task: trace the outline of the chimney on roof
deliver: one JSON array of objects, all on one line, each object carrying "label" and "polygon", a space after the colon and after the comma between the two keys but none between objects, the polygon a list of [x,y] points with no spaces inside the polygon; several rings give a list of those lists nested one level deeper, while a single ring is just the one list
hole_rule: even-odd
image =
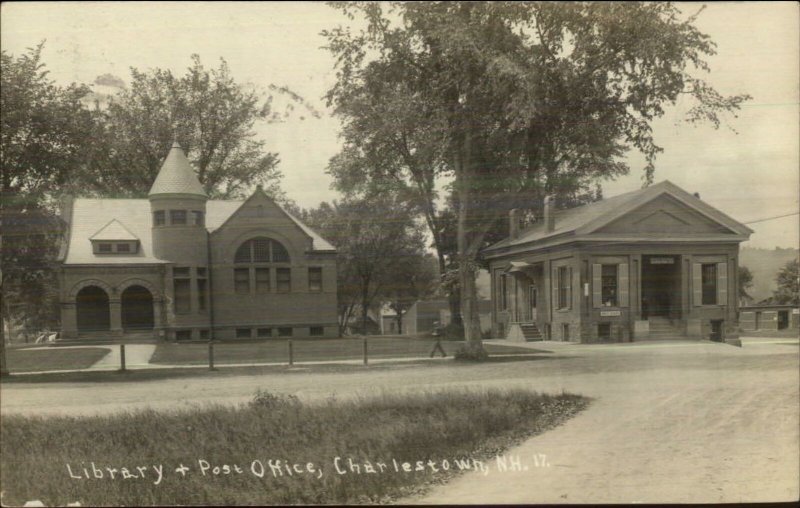
[{"label": "chimney on roof", "polygon": [[544,206],[543,217],[545,225],[545,229],[548,233],[554,231],[555,225],[555,197],[551,195],[547,195],[544,199]]},{"label": "chimney on roof", "polygon": [[513,209],[509,211],[509,234],[510,238],[514,239],[518,237],[520,228],[519,209]]}]

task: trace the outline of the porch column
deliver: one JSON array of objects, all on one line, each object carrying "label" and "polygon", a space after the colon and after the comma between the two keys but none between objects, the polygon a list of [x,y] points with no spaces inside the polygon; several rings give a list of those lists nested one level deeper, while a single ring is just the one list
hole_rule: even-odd
[{"label": "porch column", "polygon": [[109,300],[110,314],[110,331],[112,335],[117,336],[122,336],[123,332],[121,314],[121,301],[117,298]]},{"label": "porch column", "polygon": [[76,305],[75,301],[67,302],[62,301],[60,305],[61,323],[61,338],[77,338],[78,334],[77,324]]},{"label": "porch column", "polygon": [[153,298],[153,317],[154,327],[153,329],[155,334],[160,337],[164,327],[162,314],[163,298]]},{"label": "porch column", "polygon": [[631,257],[631,264],[629,277],[630,293],[629,305],[633,316],[633,320],[642,320],[641,295],[641,273],[642,261],[641,254],[637,254],[632,256]]}]

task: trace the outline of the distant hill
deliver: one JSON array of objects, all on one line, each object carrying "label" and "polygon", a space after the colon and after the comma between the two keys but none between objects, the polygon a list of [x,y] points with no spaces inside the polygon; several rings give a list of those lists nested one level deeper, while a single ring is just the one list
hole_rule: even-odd
[{"label": "distant hill", "polygon": [[740,251],[739,265],[750,269],[753,276],[753,286],[749,291],[755,302],[768,298],[776,288],[775,279],[778,270],[789,261],[798,257],[800,253],[799,249],[783,248],[768,249],[743,247]]}]

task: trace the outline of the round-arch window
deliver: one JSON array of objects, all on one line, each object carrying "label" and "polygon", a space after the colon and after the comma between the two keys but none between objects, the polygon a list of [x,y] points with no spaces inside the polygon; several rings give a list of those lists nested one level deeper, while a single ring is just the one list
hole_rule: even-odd
[{"label": "round-arch window", "polygon": [[236,252],[234,262],[240,263],[289,262],[290,258],[287,250],[282,244],[274,240],[267,238],[254,238],[243,243]]}]

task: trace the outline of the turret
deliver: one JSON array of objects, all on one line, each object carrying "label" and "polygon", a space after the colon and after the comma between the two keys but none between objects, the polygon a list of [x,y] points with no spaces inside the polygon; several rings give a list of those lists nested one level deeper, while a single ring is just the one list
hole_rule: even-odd
[{"label": "turret", "polygon": [[171,148],[148,195],[151,207],[153,250],[156,257],[175,263],[179,266],[207,266],[207,235],[205,227],[206,203],[207,197],[182,148],[176,141]]}]

